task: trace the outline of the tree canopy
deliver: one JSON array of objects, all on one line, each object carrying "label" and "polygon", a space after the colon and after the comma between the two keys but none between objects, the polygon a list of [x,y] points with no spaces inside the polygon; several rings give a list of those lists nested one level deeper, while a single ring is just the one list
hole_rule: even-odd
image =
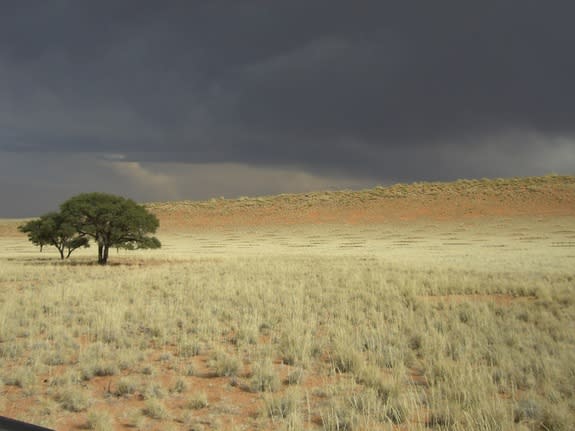
[{"label": "tree canopy", "polygon": [[82,247],[88,247],[89,243],[88,238],[77,232],[70,219],[61,213],[53,212],[43,215],[38,219],[30,221],[19,227],[20,232],[27,233],[30,241],[42,250],[44,246],[51,245],[57,248],[60,254],[61,259],[68,258],[75,249]]},{"label": "tree canopy", "polygon": [[60,212],[44,215],[38,220],[33,220],[20,227],[21,231],[27,233],[31,242],[42,247],[46,245],[56,245],[63,259],[64,250],[68,250],[68,256],[75,249],[81,246],[87,246],[90,237],[94,240],[98,247],[98,263],[103,265],[107,264],[110,248],[138,249],[149,248],[158,248],[162,245],[157,238],[148,235],[155,232],[159,225],[158,219],[144,207],[129,199],[109,194],[95,192],[81,194],[71,198],[60,205]]}]

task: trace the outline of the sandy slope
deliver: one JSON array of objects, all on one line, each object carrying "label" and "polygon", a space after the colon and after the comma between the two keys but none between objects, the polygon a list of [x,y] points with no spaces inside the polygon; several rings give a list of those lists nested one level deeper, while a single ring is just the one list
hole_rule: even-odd
[{"label": "sandy slope", "polygon": [[438,221],[485,217],[533,216],[538,217],[575,215],[575,176],[546,176],[511,179],[483,180],[464,180],[448,183],[426,183],[400,184],[360,191],[336,191],[301,194],[289,194],[257,198],[221,199],[199,202],[190,201],[178,202],[154,203],[147,206],[161,219],[162,230],[167,231],[238,226],[307,224],[326,223],[369,224],[403,220],[429,219]]}]

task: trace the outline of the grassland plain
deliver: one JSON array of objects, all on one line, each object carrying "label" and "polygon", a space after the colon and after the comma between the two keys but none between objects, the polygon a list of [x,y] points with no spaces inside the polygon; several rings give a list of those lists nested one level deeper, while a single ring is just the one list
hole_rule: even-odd
[{"label": "grassland plain", "polygon": [[[494,205],[486,190],[498,190],[497,181],[470,181],[466,189],[461,183],[401,186],[403,212],[367,205],[367,214],[361,214],[362,199],[349,191],[339,204],[320,198],[337,222],[321,219],[322,205],[301,195],[261,198],[280,201],[282,210],[270,209],[258,220],[257,199],[205,203],[153,204],[166,221],[159,236],[165,246],[160,251],[114,252],[107,267],[94,265],[94,250],[83,250],[62,263],[50,249],[40,253],[12,229],[18,221],[1,222],[0,251],[0,413],[62,430],[88,429],[289,430],[571,430],[575,421],[575,222],[573,177],[546,177],[541,179],[501,180],[515,200]],[[447,200],[433,212],[419,190],[435,189],[476,212],[450,215]],[[535,184],[547,190],[544,194],[528,191]],[[339,222],[350,215],[354,210],[356,219]]]}]

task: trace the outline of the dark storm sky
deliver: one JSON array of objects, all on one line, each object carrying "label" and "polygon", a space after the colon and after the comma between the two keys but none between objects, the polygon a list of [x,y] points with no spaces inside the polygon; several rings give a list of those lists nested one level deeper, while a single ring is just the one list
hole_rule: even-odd
[{"label": "dark storm sky", "polygon": [[575,3],[568,1],[395,1],[168,1],[3,0],[0,7],[0,218],[39,215],[76,193],[95,190],[120,193],[141,201],[253,195],[332,188],[360,188],[393,182],[556,173],[572,174],[575,170]]}]

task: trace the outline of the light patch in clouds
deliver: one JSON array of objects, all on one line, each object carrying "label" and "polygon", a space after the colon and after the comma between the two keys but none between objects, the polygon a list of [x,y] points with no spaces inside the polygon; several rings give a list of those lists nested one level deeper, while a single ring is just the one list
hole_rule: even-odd
[{"label": "light patch in clouds", "polygon": [[118,175],[128,180],[131,185],[139,190],[139,193],[151,199],[158,199],[173,200],[178,199],[180,195],[178,191],[178,187],[175,178],[167,173],[158,173],[145,168],[138,162],[131,161],[115,161],[111,162],[105,162],[106,166],[112,169]]},{"label": "light patch in clouds", "polygon": [[105,160],[114,161],[118,161],[123,160],[127,157],[123,154],[113,153],[108,153],[110,154],[106,154],[102,155],[102,158]]},{"label": "light patch in clouds", "polygon": [[336,60],[343,54],[349,50],[351,45],[347,41],[330,38],[314,40],[304,46],[287,53],[283,53],[264,60],[258,63],[248,65],[244,70],[247,75],[255,79],[262,79],[269,75],[275,76],[285,73],[300,73],[318,68],[325,68],[326,63]]},{"label": "light patch in clouds", "polygon": [[534,163],[536,169],[550,173],[564,173],[575,174],[575,137],[559,137],[553,139],[553,144],[551,150],[544,153],[542,157]]}]

